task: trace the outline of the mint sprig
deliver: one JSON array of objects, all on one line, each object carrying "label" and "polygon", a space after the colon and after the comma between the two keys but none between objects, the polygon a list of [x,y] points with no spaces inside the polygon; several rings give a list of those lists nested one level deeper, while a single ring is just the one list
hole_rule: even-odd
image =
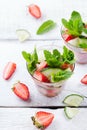
[{"label": "mint sprig", "polygon": [[27,63],[27,67],[28,71],[32,74],[36,68],[36,63],[38,63],[38,57],[37,53],[36,48],[34,48],[34,52],[31,54],[24,51],[22,51],[22,55],[26,61]]},{"label": "mint sprig", "polygon": [[60,71],[55,74],[52,74],[51,76],[51,80],[52,82],[56,82],[67,79],[73,74],[73,72],[68,70],[58,70]]},{"label": "mint sprig", "polygon": [[75,63],[74,54],[73,52],[64,46],[63,49],[63,55],[62,53],[63,62],[66,63],[72,64]]},{"label": "mint sprig", "polygon": [[50,51],[46,50],[44,50],[44,55],[47,62],[50,67],[55,67],[53,68],[58,67],[60,66],[60,62],[59,62],[61,58],[61,56],[60,52],[56,49],[54,49],[52,53]]},{"label": "mint sprig", "polygon": [[82,20],[80,13],[76,11],[73,11],[71,14],[71,16],[69,20],[67,22],[67,20],[63,18],[62,21],[62,23],[65,27],[66,28],[68,29],[68,33],[74,36],[81,36],[82,32],[83,32],[87,33],[87,30],[84,26],[84,22]]},{"label": "mint sprig", "polygon": [[49,50],[44,50],[44,55],[47,62],[49,66],[54,68],[57,67],[61,68],[61,65],[65,63],[71,64],[75,63],[74,54],[73,52],[64,46],[63,49],[63,53],[62,54],[56,49],[53,50],[53,52],[47,51]]}]

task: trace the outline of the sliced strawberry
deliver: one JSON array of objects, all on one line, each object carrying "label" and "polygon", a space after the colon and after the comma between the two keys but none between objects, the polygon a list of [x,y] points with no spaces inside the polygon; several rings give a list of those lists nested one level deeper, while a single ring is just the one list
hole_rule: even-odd
[{"label": "sliced strawberry", "polygon": [[63,34],[62,35],[63,39],[67,42],[75,38],[71,35],[65,33]]},{"label": "sliced strawberry", "polygon": [[69,64],[67,63],[65,63],[61,65],[62,70],[63,69],[65,69],[69,68]]},{"label": "sliced strawberry", "polygon": [[19,83],[15,83],[12,89],[15,94],[20,98],[24,100],[28,100],[30,96],[30,93],[28,88],[24,83],[18,82]]},{"label": "sliced strawberry", "polygon": [[37,64],[37,71],[40,71],[45,68],[49,66],[48,65],[46,61],[43,61],[39,64]]},{"label": "sliced strawberry", "polygon": [[33,75],[33,77],[42,82],[50,82],[48,78],[48,77],[45,76],[45,75],[38,71],[35,71]]},{"label": "sliced strawberry", "polygon": [[86,75],[81,79],[81,83],[86,84],[87,86],[87,75]]},{"label": "sliced strawberry", "polygon": [[12,75],[15,71],[16,69],[16,64],[12,62],[8,62],[4,69],[3,74],[3,78],[6,80],[8,80]]},{"label": "sliced strawberry", "polygon": [[40,6],[34,5],[36,4],[31,4],[31,6],[30,4],[28,8],[30,13],[30,14],[36,18],[40,18],[41,16],[41,11],[39,7]]},{"label": "sliced strawberry", "polygon": [[43,129],[50,125],[52,122],[54,118],[54,114],[47,112],[42,111],[38,111],[35,115],[36,116],[31,117],[34,125],[38,128]]},{"label": "sliced strawberry", "polygon": [[87,28],[87,24],[85,24],[84,27]]},{"label": "sliced strawberry", "polygon": [[63,69],[67,69],[70,68],[73,72],[74,68],[74,65],[72,64],[65,63],[61,65],[61,68]]}]

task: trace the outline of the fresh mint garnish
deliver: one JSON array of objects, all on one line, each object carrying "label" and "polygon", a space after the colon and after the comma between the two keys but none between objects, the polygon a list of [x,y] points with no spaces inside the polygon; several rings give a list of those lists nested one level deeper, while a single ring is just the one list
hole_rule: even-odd
[{"label": "fresh mint garnish", "polygon": [[31,54],[24,51],[22,51],[22,55],[26,61],[27,63],[27,67],[28,71],[32,74],[33,72],[36,68],[36,63],[38,63],[38,57],[37,53],[36,48],[34,48],[34,52]]},{"label": "fresh mint garnish", "polygon": [[[74,53],[70,50],[64,46],[63,49],[63,53],[61,54],[57,49],[53,49],[53,51],[45,50],[43,50],[46,62],[47,62],[48,68],[54,68],[58,69],[58,72],[55,74],[51,73],[53,74],[50,74],[52,82],[57,82],[61,80],[64,80],[68,78],[72,75],[73,72],[67,69],[63,70],[62,71],[61,66],[65,63],[69,64],[73,64],[75,62],[74,57]],[[26,60],[27,68],[29,72],[29,73],[33,74],[33,73],[36,69],[36,64],[39,63],[37,52],[36,48],[35,47],[33,53],[28,53],[24,51],[22,51],[22,55],[25,60]]]},{"label": "fresh mint garnish", "polygon": [[58,70],[60,71],[55,74],[52,74],[51,76],[51,80],[52,82],[56,82],[67,79],[71,76],[73,72],[66,70]]},{"label": "fresh mint garnish", "polygon": [[53,50],[53,52],[47,51],[49,50],[44,50],[44,55],[47,62],[49,66],[54,68],[57,67],[61,67],[62,64],[67,63],[71,64],[75,63],[74,54],[71,50],[67,49],[64,45],[63,50],[63,54],[62,54],[56,49]]},{"label": "fresh mint garnish", "polygon": [[44,50],[44,52],[45,58],[47,62],[50,67],[55,67],[53,68],[58,67],[59,67],[60,63],[59,61],[61,57],[60,52],[58,50],[54,49],[52,54],[50,51],[46,50]]},{"label": "fresh mint garnish", "polygon": [[63,18],[62,21],[62,23],[65,27],[66,28],[68,29],[68,34],[75,36],[81,36],[82,32],[83,32],[87,33],[87,30],[84,26],[84,22],[82,20],[80,13],[76,11],[73,11],[71,14],[71,16],[69,20],[67,22],[67,20]]},{"label": "fresh mint garnish", "polygon": [[75,63],[74,54],[72,51],[68,49],[64,46],[63,48],[63,52],[62,59],[63,57],[63,62],[71,64]]}]

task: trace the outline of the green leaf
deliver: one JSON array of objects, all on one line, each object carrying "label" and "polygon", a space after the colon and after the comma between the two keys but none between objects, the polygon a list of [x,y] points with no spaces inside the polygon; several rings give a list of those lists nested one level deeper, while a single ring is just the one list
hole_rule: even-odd
[{"label": "green leaf", "polygon": [[36,68],[36,64],[38,63],[38,57],[37,53],[36,48],[34,48],[34,52],[31,54],[24,51],[22,51],[22,55],[26,61],[27,63],[27,67],[28,71],[32,74]]},{"label": "green leaf", "polygon": [[58,82],[62,80],[68,79],[72,74],[73,72],[66,70],[61,70],[55,74],[52,74],[51,77],[51,81],[54,82]]},{"label": "green leaf", "polygon": [[22,55],[27,62],[30,62],[31,60],[31,54],[28,53],[24,51],[22,51]]},{"label": "green leaf", "polygon": [[62,18],[62,24],[66,27],[64,28],[70,29],[71,27],[71,26],[66,19]]},{"label": "green leaf", "polygon": [[56,49],[53,50],[53,54],[57,59],[61,58],[61,56],[60,52]]},{"label": "green leaf", "polygon": [[87,34],[87,28],[83,28],[83,32]]},{"label": "green leaf", "polygon": [[73,21],[78,19],[78,20],[82,21],[80,13],[76,11],[73,11],[71,14],[71,20]]},{"label": "green leaf", "polygon": [[[50,67],[58,67],[60,62],[58,62],[59,53],[58,52],[57,51],[56,56],[53,54],[51,54],[51,52],[47,50],[44,50],[44,55],[47,62]],[[57,57],[57,52],[58,54],[58,55]],[[54,51],[55,51],[55,50],[54,49]]]},{"label": "green leaf", "polygon": [[71,64],[75,63],[74,54],[73,52],[64,46],[63,49],[63,53],[62,57],[64,62],[67,63]]},{"label": "green leaf", "polygon": [[55,27],[56,23],[53,22],[55,21],[49,20],[48,20],[44,22],[38,29],[36,33],[38,34],[42,34],[47,32],[51,30]]},{"label": "green leaf", "polygon": [[37,64],[38,60],[38,57],[37,52],[35,47],[34,50],[34,51],[32,55],[32,60],[34,60]]},{"label": "green leaf", "polygon": [[29,73],[33,74],[34,70],[35,72],[36,66],[35,61],[29,61],[31,62],[27,62],[27,69]]},{"label": "green leaf", "polygon": [[87,38],[79,38],[79,42],[78,46],[81,48],[87,48]]},{"label": "green leaf", "polygon": [[84,28],[83,23],[80,13],[79,15],[79,12],[75,11],[74,10],[71,14],[71,16],[68,22],[66,19],[62,19],[62,24],[66,27],[64,28],[68,29],[68,33],[74,36],[80,36],[83,30],[83,26]]},{"label": "green leaf", "polygon": [[87,48],[87,43],[80,43],[79,46],[81,48]]}]

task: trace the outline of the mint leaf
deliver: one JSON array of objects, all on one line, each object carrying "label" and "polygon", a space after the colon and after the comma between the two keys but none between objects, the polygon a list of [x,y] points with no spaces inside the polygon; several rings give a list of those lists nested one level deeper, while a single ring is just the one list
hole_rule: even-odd
[{"label": "mint leaf", "polygon": [[33,58],[31,59],[35,61],[36,64],[38,61],[38,57],[37,52],[35,47],[34,50],[34,51],[31,57]]},{"label": "mint leaf", "polygon": [[27,69],[29,73],[33,74],[34,70],[35,72],[36,66],[36,62],[34,61],[29,61],[31,62],[27,62],[26,67],[27,65]]},{"label": "mint leaf", "polygon": [[58,60],[61,56],[60,52],[56,49],[53,50],[53,54]]},{"label": "mint leaf", "polygon": [[87,28],[83,28],[83,32],[87,34]]},{"label": "mint leaf", "polygon": [[79,42],[78,47],[83,48],[87,48],[87,38],[86,38],[82,37],[84,38],[79,38]]},{"label": "mint leaf", "polygon": [[48,20],[44,22],[38,29],[36,33],[38,34],[42,34],[47,32],[51,30],[55,27],[56,23],[53,22],[55,21],[49,20]]},{"label": "mint leaf", "polygon": [[24,51],[22,51],[22,55],[27,62],[30,62],[31,60],[31,54]]},{"label": "mint leaf", "polygon": [[79,46],[81,48],[87,48],[87,43],[80,43]]},{"label": "mint leaf", "polygon": [[35,69],[36,69],[36,65],[38,62],[38,57],[37,53],[36,48],[34,48],[34,52],[31,54],[24,51],[22,51],[22,55],[24,59],[25,59],[27,63],[27,67],[28,71],[32,74]]},{"label": "mint leaf", "polygon": [[57,50],[53,50],[53,54],[49,51],[48,50],[44,50],[44,55],[47,62],[50,67],[58,67],[60,63],[58,60],[59,56],[60,58],[60,54]]},{"label": "mint leaf", "polygon": [[73,52],[64,46],[63,48],[63,52],[62,59],[63,57],[63,62],[71,64],[75,63],[74,54]]},{"label": "mint leaf", "polygon": [[80,13],[79,15],[79,12],[75,11],[73,11],[69,20],[68,22],[66,19],[62,19],[62,23],[65,27],[66,28],[68,29],[68,33],[74,36],[80,36],[83,30],[83,26],[84,28],[83,23]]},{"label": "mint leaf", "polygon": [[68,79],[72,74],[73,72],[66,70],[61,70],[55,74],[52,74],[51,77],[51,81],[54,82],[58,82],[62,80]]}]

